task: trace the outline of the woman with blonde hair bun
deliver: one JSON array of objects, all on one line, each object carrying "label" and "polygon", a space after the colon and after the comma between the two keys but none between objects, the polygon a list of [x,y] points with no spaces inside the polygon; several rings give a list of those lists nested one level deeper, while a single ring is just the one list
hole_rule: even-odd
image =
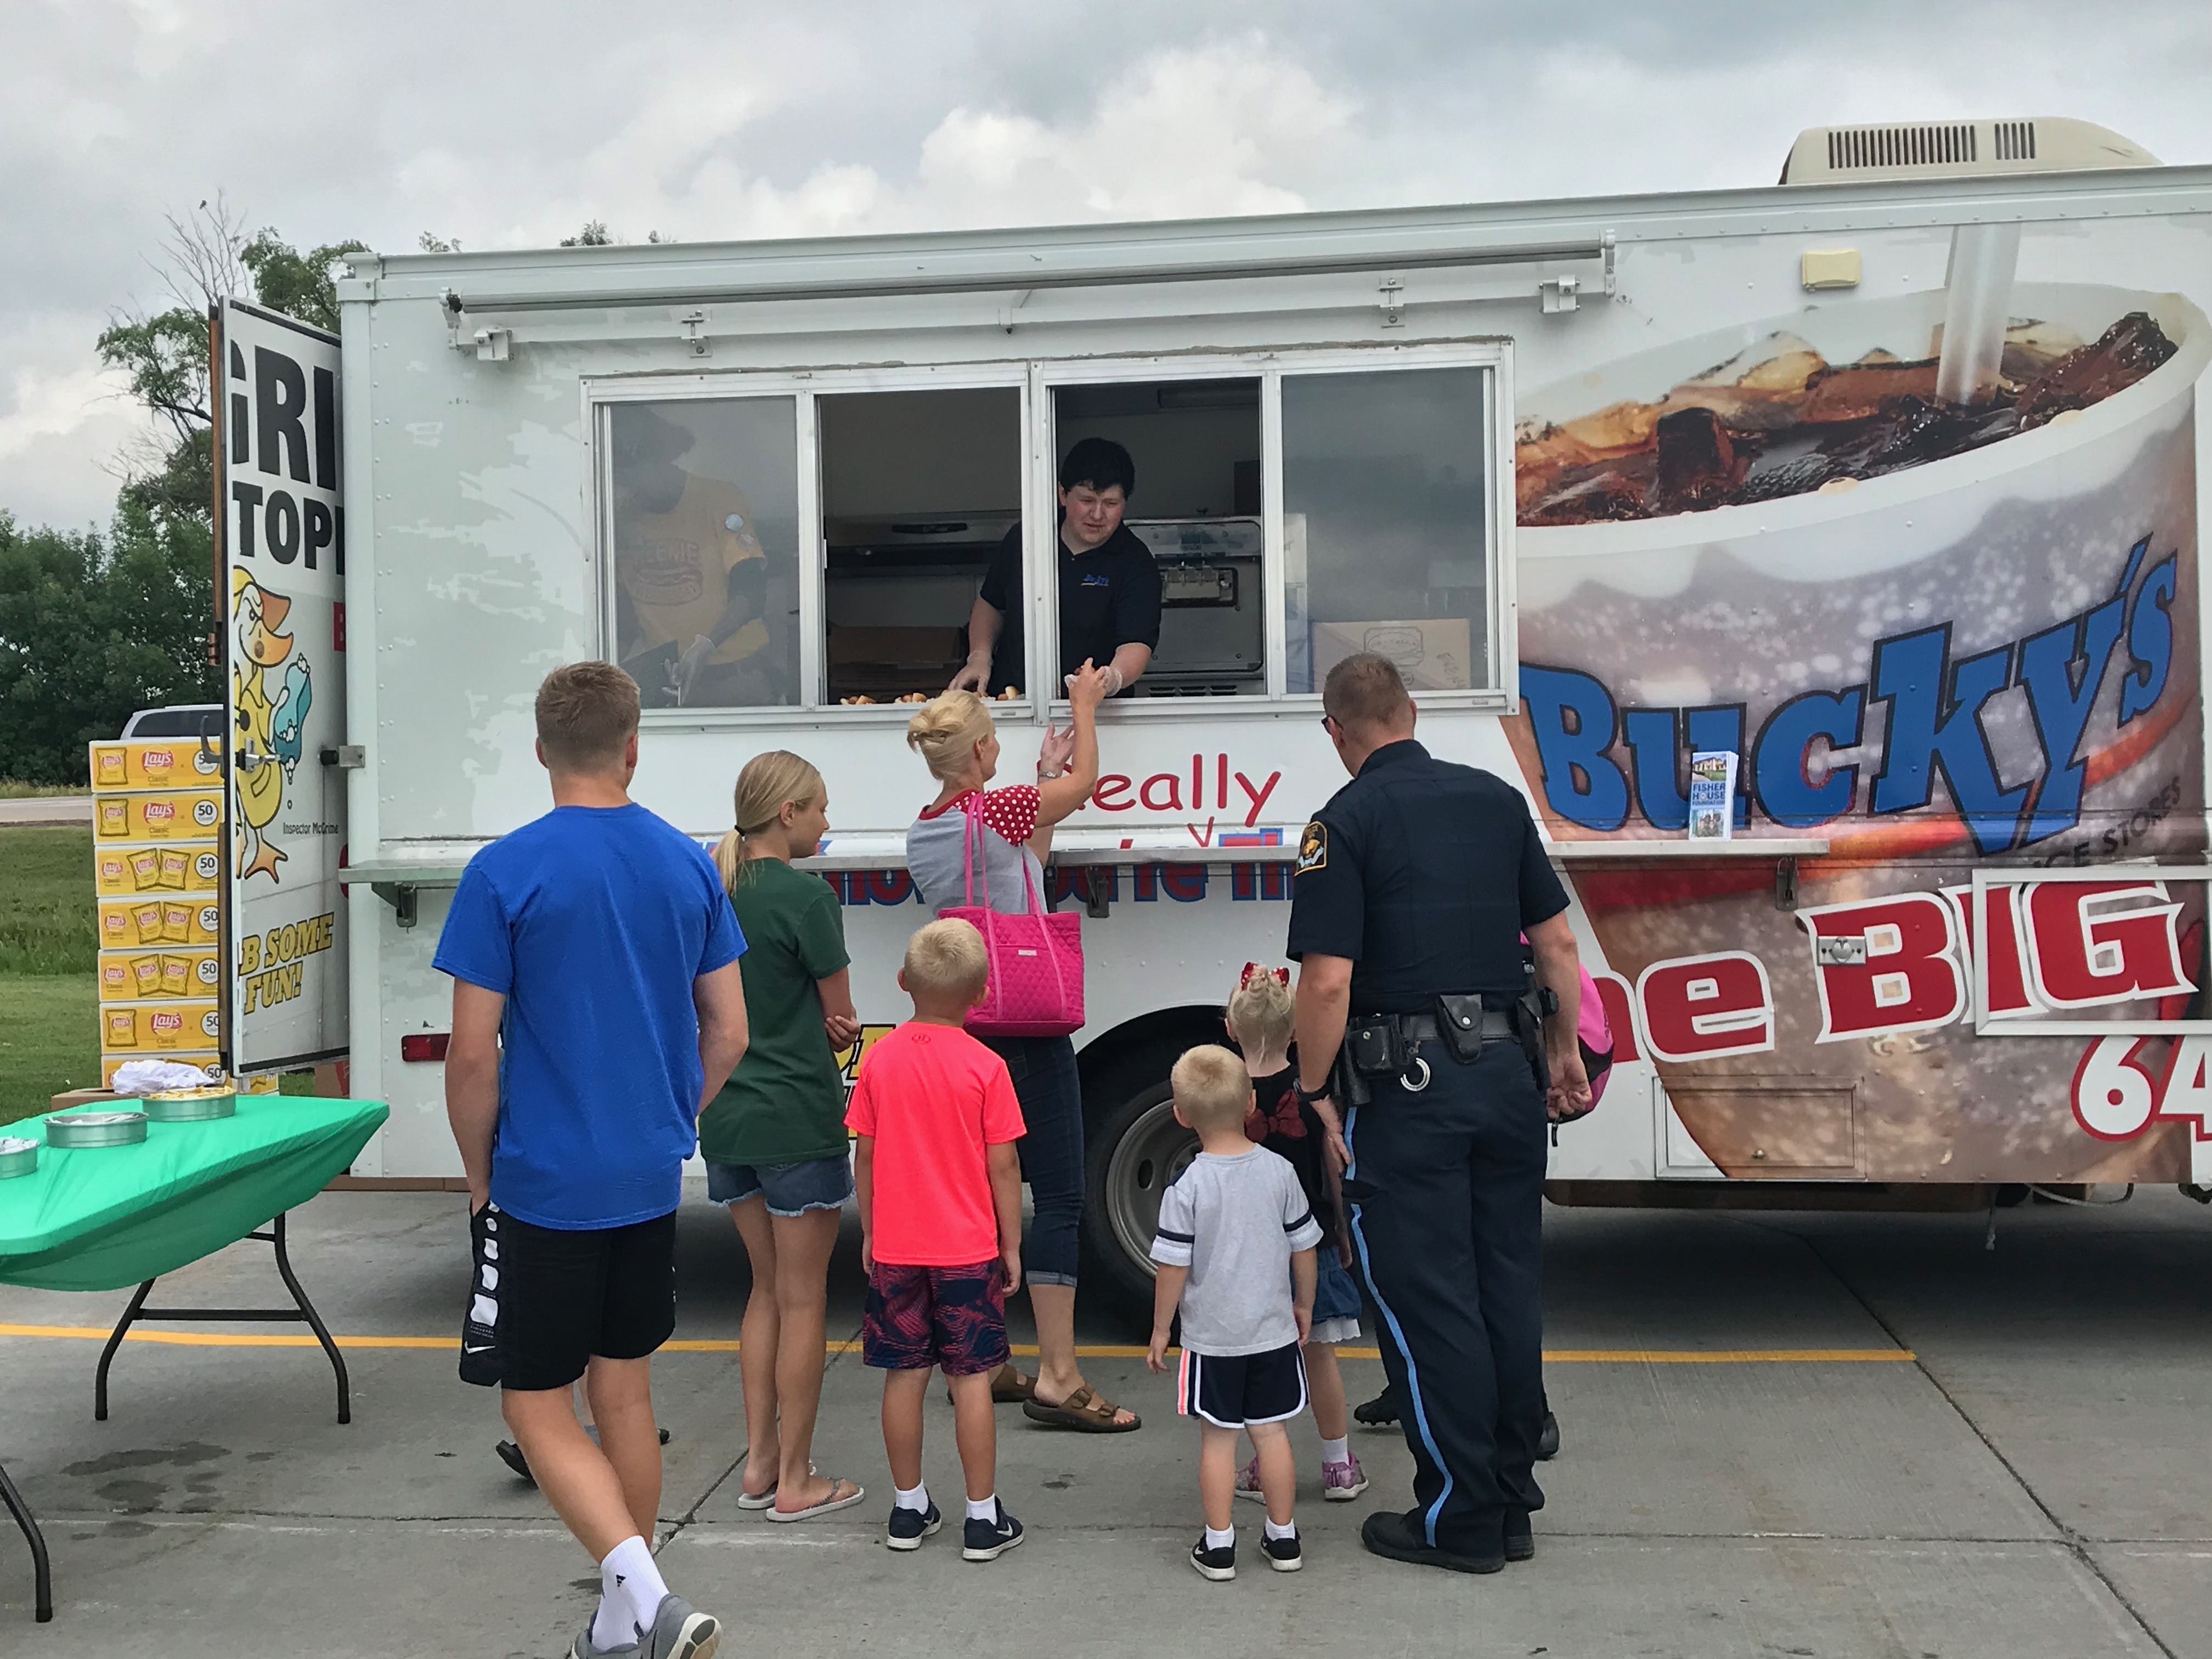
[{"label": "woman with blonde hair bun", "polygon": [[[934,911],[964,903],[968,821],[981,821],[976,879],[992,909],[1016,913],[1027,910],[1029,882],[1042,892],[1054,826],[1083,805],[1097,785],[1099,766],[1095,714],[1109,685],[1106,674],[1087,661],[1069,680],[1071,726],[1046,731],[1035,783],[990,788],[1001,753],[988,703],[969,690],[947,690],[921,708],[908,723],[908,739],[939,786],[936,799],[921,811],[907,835],[908,869],[925,903]],[[1091,1432],[1124,1432],[1140,1426],[1137,1415],[1105,1400],[1083,1380],[1074,1352],[1073,1308],[1085,1173],[1080,1086],[1071,1041],[1063,1036],[983,1038],[1006,1063],[1022,1110],[1026,1133],[1018,1145],[1023,1177],[1031,1191],[1035,1214],[1024,1254],[1024,1273],[1038,1334],[1040,1367],[1034,1379],[1003,1365],[992,1381],[994,1400],[1021,1402],[1029,1418],[1049,1425]]]},{"label": "woman with blonde hair bun", "polygon": [[856,1482],[816,1475],[809,1461],[823,1371],[827,1267],[838,1235],[841,1209],[853,1191],[839,1053],[858,1037],[838,897],[818,876],[794,871],[791,860],[813,855],[828,826],[827,788],[819,772],[801,757],[781,750],[757,755],[740,772],[734,792],[733,823],[714,856],[748,946],[740,964],[753,1041],[744,1059],[700,1118],[700,1142],[712,1200],[728,1206],[752,1269],[738,1351],[748,1437],[738,1505],[792,1522],[847,1508],[866,1496]]}]

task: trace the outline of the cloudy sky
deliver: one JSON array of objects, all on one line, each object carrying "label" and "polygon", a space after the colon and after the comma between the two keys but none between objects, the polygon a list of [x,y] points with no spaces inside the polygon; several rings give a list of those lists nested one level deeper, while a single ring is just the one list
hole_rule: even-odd
[{"label": "cloudy sky", "polygon": [[304,246],[351,237],[404,251],[427,229],[474,248],[549,243],[595,216],[633,240],[654,229],[683,240],[1768,185],[1797,131],[1810,125],[1954,116],[2073,115],[2110,125],[2171,162],[2212,163],[2212,7],[2199,0],[2118,0],[2094,11],[2069,0],[1833,0],[1823,7],[1705,0],[1531,5],[1515,0],[1124,0],[1076,5],[1042,0],[602,3],[381,0],[371,7],[264,0],[0,0],[0,214],[11,232],[0,245],[0,506],[26,522],[102,522],[135,419],[92,349],[112,313],[164,298],[154,269],[165,216],[221,192],[244,220]]}]

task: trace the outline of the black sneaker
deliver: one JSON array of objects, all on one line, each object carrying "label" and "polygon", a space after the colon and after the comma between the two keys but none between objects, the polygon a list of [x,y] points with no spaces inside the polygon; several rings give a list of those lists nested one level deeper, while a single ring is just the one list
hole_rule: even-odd
[{"label": "black sneaker", "polygon": [[1510,1562],[1521,1562],[1534,1559],[1535,1551],[1529,1511],[1509,1507],[1504,1512],[1503,1526],[1504,1558]]},{"label": "black sneaker", "polygon": [[996,1520],[969,1518],[964,1522],[963,1559],[969,1561],[991,1561],[1023,1541],[1023,1525],[1006,1510],[1003,1503],[996,1503]]},{"label": "black sneaker", "polygon": [[1366,1516],[1361,1528],[1361,1543],[1371,1553],[1388,1559],[1472,1574],[1486,1574],[1501,1571],[1505,1563],[1503,1551],[1494,1556],[1465,1555],[1427,1543],[1424,1528],[1407,1514],[1379,1510]]},{"label": "black sneaker", "polygon": [[887,1547],[896,1551],[917,1550],[925,1538],[933,1534],[940,1528],[943,1516],[933,1500],[926,1511],[918,1511],[902,1505],[894,1507],[889,1518],[885,1540]]},{"label": "black sneaker", "polygon": [[1236,1575],[1236,1553],[1233,1541],[1226,1547],[1209,1547],[1203,1533],[1191,1550],[1189,1558],[1195,1571],[1210,1581],[1220,1582],[1232,1580]]},{"label": "black sneaker", "polygon": [[495,1453],[500,1459],[515,1475],[534,1486],[535,1482],[524,1454],[517,1443],[509,1440],[501,1440],[495,1443]]},{"label": "black sneaker", "polygon": [[1401,1409],[1395,1389],[1386,1384],[1382,1393],[1371,1400],[1355,1407],[1352,1413],[1356,1421],[1367,1426],[1384,1426],[1398,1423]]},{"label": "black sneaker", "polygon": [[1287,1537],[1279,1539],[1266,1536],[1263,1528],[1262,1550],[1271,1566],[1279,1572],[1298,1571],[1303,1565],[1299,1537],[1295,1532]]},{"label": "black sneaker", "polygon": [[1534,1455],[1536,1461],[1549,1461],[1556,1457],[1560,1448],[1560,1432],[1557,1417],[1547,1409],[1544,1414]]}]

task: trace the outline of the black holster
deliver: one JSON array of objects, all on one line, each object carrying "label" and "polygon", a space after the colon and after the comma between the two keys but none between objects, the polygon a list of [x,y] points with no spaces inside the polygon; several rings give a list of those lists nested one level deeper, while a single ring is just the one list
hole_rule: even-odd
[{"label": "black holster", "polygon": [[1547,994],[1530,989],[1516,1002],[1514,1014],[1516,1031],[1529,1065],[1540,1095],[1548,1096],[1550,1080],[1544,1034],[1545,1011],[1541,999]]}]

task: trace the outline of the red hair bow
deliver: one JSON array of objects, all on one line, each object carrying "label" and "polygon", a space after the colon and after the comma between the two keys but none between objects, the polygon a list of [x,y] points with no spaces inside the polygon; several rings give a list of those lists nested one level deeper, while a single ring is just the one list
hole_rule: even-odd
[{"label": "red hair bow", "polygon": [[1255,963],[1249,962],[1244,965],[1240,978],[1240,988],[1251,983],[1256,976],[1264,976],[1270,973],[1286,987],[1291,981],[1290,973],[1287,968],[1267,969]]}]

